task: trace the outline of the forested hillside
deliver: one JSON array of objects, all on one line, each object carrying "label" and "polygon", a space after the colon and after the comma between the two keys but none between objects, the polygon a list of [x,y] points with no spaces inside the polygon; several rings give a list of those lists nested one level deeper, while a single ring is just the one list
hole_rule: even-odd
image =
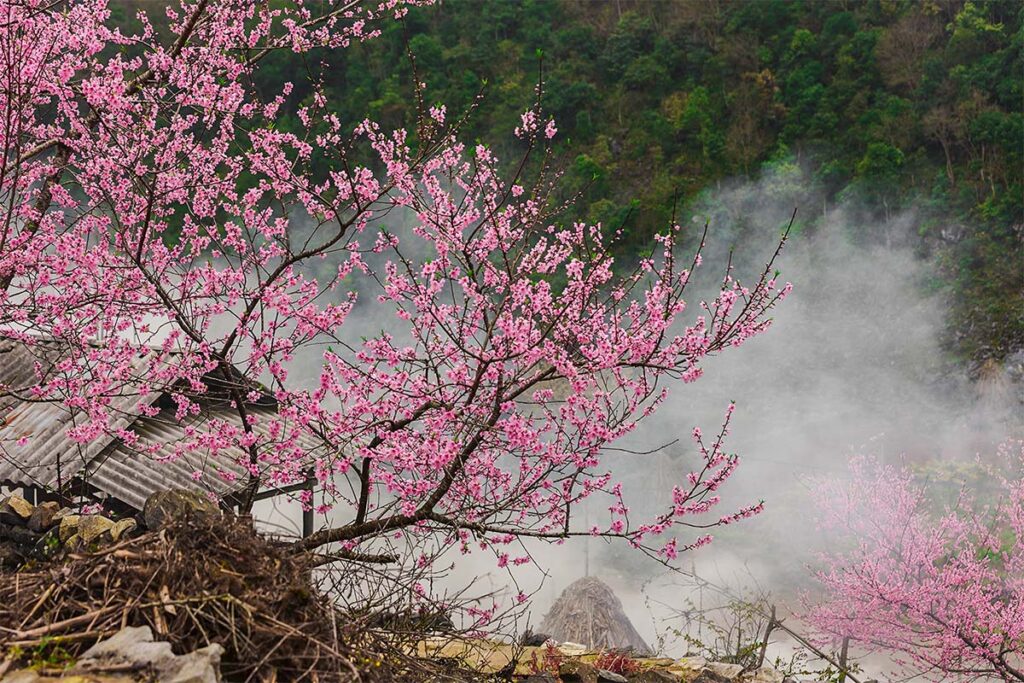
[{"label": "forested hillside", "polygon": [[[278,54],[263,72],[266,88],[308,71],[322,76],[332,107],[353,125],[367,113],[388,127],[413,125],[413,70],[428,87],[427,99],[447,105],[450,116],[465,111],[482,91],[484,99],[467,124],[470,134],[514,159],[512,129],[533,97],[539,73],[543,72],[545,110],[556,118],[571,189],[583,191],[578,215],[625,230],[624,252],[636,250],[670,219],[674,207],[685,216],[689,200],[724,179],[758,176],[767,169],[790,163],[805,171],[800,180],[824,200],[800,207],[800,230],[811,230],[830,203],[853,201],[861,211],[853,239],[887,244],[894,237],[878,226],[903,210],[914,209],[910,246],[936,263],[934,285],[948,290],[954,303],[948,348],[965,359],[1000,358],[1024,345],[1022,266],[1024,123],[1022,112],[1023,5],[1015,0],[839,0],[828,2],[697,0],[489,0],[446,0],[439,5],[411,12],[403,24],[391,24],[382,38],[345,51],[344,60],[322,64],[323,55]],[[291,115],[310,92],[297,86],[290,97]]]}]

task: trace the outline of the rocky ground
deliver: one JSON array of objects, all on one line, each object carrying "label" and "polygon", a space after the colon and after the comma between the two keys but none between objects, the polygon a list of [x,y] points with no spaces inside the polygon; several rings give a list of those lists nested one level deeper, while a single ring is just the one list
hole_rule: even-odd
[{"label": "rocky ground", "polygon": [[480,680],[516,680],[528,683],[786,683],[783,674],[766,665],[754,670],[745,670],[742,665],[710,662],[701,657],[668,658],[664,657],[636,657],[622,651],[593,651],[580,644],[551,642],[538,646],[519,646],[482,639],[457,639],[436,637],[421,641],[417,652],[422,658],[457,662],[463,670],[475,672]]},{"label": "rocky ground", "polygon": [[[422,641],[418,654],[426,660],[447,662],[450,668],[446,673],[435,672],[414,680],[489,681],[516,681],[530,683],[786,683],[782,674],[767,666],[748,672],[740,665],[709,662],[699,657],[671,658],[635,658],[623,653],[591,652],[582,646],[570,643],[525,647],[518,647],[482,639],[435,638]],[[224,648],[216,643],[182,655],[175,655],[169,643],[155,640],[150,627],[125,628],[88,649],[75,661],[58,665],[26,667],[7,673],[0,678],[1,683],[137,683],[145,680],[163,683],[219,683],[222,679],[220,663]]]},{"label": "rocky ground", "polygon": [[215,683],[225,681],[355,680],[370,681],[517,681],[533,683],[785,683],[782,674],[767,666],[749,672],[739,665],[710,662],[694,657],[679,659],[634,656],[637,650],[596,649],[551,639],[522,645],[446,633],[407,635],[401,641],[366,618],[345,613],[316,590],[307,557],[256,533],[247,522],[223,515],[204,498],[183,492],[156,493],[139,516],[114,519],[98,514],[84,515],[49,501],[34,505],[18,495],[0,499],[0,683],[91,682]]}]

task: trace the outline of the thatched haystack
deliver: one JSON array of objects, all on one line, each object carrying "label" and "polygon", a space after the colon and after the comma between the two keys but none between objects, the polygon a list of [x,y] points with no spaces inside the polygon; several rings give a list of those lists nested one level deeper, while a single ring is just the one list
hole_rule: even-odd
[{"label": "thatched haystack", "polygon": [[563,591],[543,620],[541,631],[562,642],[576,642],[597,650],[630,650],[639,655],[650,654],[650,649],[636,630],[625,613],[621,603],[609,586],[595,577],[586,577],[576,581]]}]

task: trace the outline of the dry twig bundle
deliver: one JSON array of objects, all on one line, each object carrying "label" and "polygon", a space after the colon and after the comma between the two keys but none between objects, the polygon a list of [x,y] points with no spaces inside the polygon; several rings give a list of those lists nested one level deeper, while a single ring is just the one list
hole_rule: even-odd
[{"label": "dry twig bundle", "polygon": [[149,625],[159,639],[169,641],[178,655],[217,641],[226,649],[221,663],[226,680],[389,680],[422,678],[427,664],[410,661],[366,628],[366,624],[343,614],[315,588],[309,555],[292,553],[255,533],[249,525],[236,519],[222,518],[214,520],[192,519],[91,552],[79,553],[0,576],[0,653],[16,647],[26,650],[57,641],[72,657],[126,626]]}]

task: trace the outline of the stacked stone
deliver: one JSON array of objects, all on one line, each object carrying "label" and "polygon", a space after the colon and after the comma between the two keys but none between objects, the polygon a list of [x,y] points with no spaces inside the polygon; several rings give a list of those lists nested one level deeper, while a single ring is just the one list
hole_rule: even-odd
[{"label": "stacked stone", "polygon": [[52,555],[62,550],[75,551],[117,542],[138,527],[133,518],[114,520],[99,514],[83,515],[52,501],[43,502],[35,506],[23,497],[16,494],[0,499],[0,568],[15,568],[32,556]]}]

